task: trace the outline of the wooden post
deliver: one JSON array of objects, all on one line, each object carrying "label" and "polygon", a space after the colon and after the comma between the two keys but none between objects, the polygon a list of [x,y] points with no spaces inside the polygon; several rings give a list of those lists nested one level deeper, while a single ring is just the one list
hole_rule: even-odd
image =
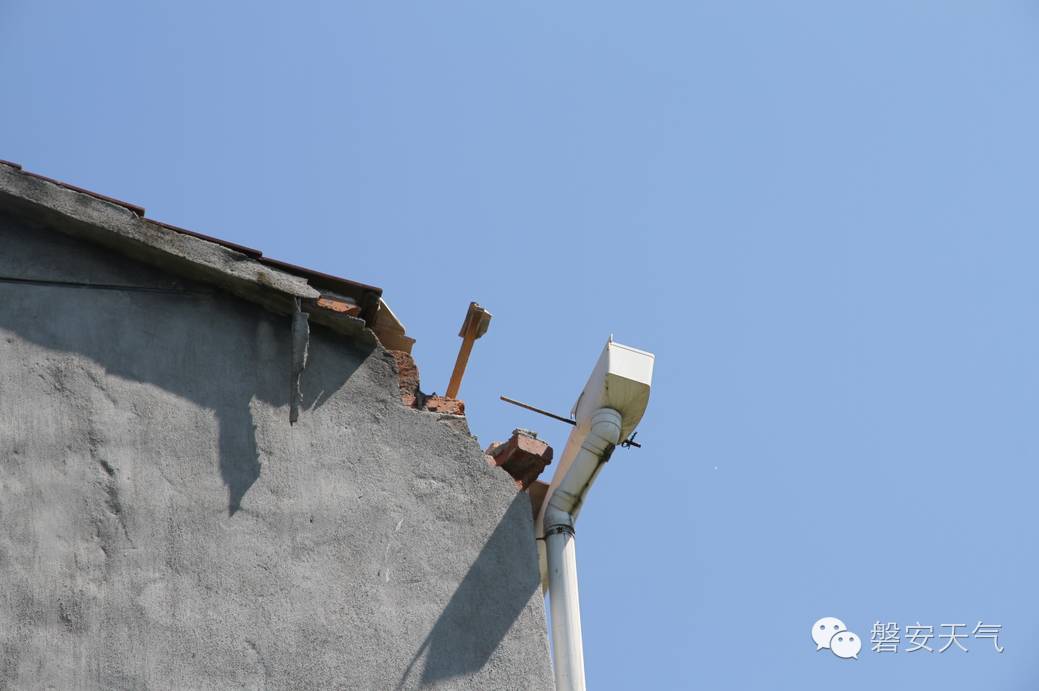
[{"label": "wooden post", "polygon": [[475,341],[486,333],[492,314],[475,302],[471,302],[461,329],[459,335],[463,339],[446,393],[446,398],[456,398],[458,393],[465,370]]}]

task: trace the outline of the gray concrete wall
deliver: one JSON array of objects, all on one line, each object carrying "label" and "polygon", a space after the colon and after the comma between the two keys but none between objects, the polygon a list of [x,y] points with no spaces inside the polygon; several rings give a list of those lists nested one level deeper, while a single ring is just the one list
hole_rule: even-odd
[{"label": "gray concrete wall", "polygon": [[391,356],[313,327],[300,421],[289,426],[290,319],[133,263],[59,234],[0,215],[0,277],[103,283],[159,290],[109,290],[0,282],[0,688],[196,689],[277,688],[399,689],[404,688],[551,689],[552,681],[529,504],[504,472],[487,466],[474,439],[437,416],[401,406]]}]

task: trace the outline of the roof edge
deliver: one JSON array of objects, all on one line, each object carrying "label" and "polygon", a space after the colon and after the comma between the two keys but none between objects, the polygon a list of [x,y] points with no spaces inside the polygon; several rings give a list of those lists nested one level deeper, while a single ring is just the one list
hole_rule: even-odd
[{"label": "roof edge", "polygon": [[[340,333],[366,340],[384,330],[379,323],[382,289],[265,257],[257,250],[146,218],[143,208],[23,170],[20,165],[0,159],[0,205],[18,215],[40,220],[57,231],[104,247],[127,257],[184,277],[213,285],[274,312],[288,314],[302,308],[309,312],[313,320]],[[360,307],[354,314],[338,313],[319,304],[319,299],[329,295],[346,295]],[[393,331],[404,331],[397,320],[393,319]]]}]

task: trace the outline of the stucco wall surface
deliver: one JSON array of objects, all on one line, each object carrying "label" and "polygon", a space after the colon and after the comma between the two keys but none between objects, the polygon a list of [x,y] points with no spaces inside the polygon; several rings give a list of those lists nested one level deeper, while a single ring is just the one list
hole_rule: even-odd
[{"label": "stucco wall surface", "polygon": [[390,354],[313,326],[299,422],[289,425],[291,321],[199,284],[185,282],[31,223],[0,215],[0,277],[126,286],[109,289],[0,281],[0,688],[113,689],[405,689],[552,689],[552,680],[529,503],[504,472],[487,466],[477,444],[453,420],[402,407]]}]

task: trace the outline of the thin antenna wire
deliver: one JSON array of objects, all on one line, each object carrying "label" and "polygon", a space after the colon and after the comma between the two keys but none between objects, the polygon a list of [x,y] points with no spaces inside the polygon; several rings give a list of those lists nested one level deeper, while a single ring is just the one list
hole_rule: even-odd
[{"label": "thin antenna wire", "polygon": [[501,394],[500,400],[560,421],[572,425],[577,425],[574,420],[561,416],[555,414],[535,407],[507,397]]}]

